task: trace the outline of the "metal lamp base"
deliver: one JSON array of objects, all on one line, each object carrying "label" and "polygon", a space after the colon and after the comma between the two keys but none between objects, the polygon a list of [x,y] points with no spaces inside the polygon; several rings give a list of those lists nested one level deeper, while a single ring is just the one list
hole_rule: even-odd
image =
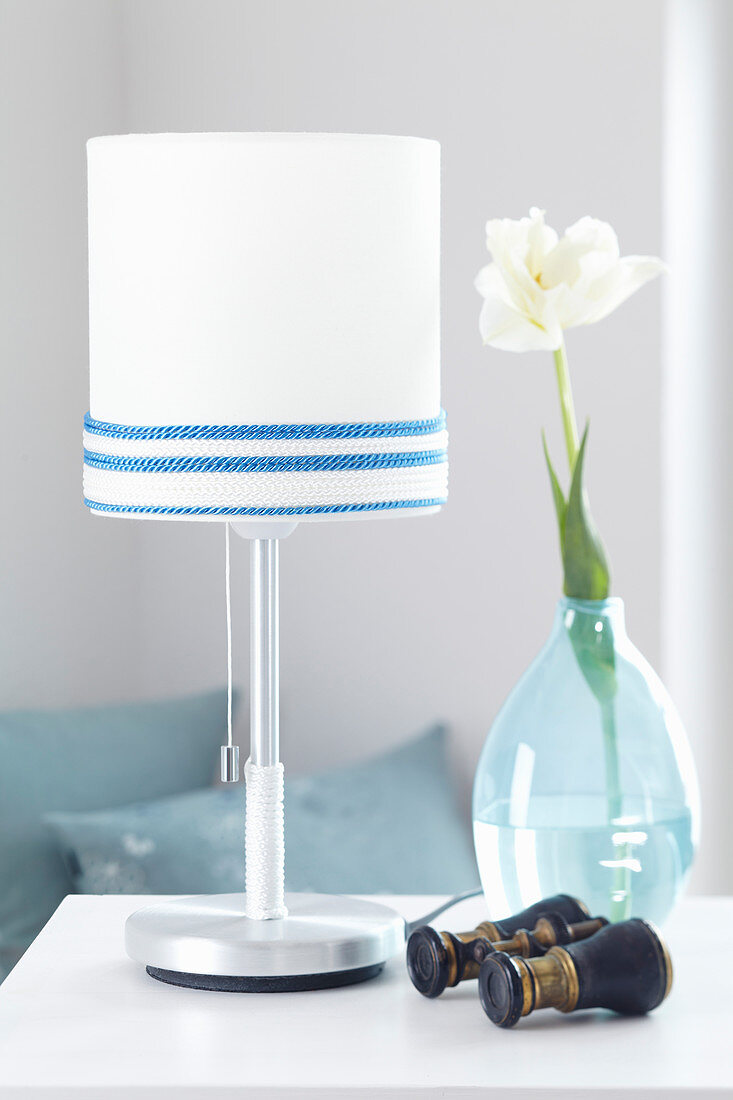
[{"label": "metal lamp base", "polygon": [[405,922],[396,912],[381,904],[333,895],[311,894],[286,894],[287,918],[261,921],[245,917],[245,894],[226,894],[178,899],[143,908],[127,918],[124,941],[129,957],[144,965],[151,976],[172,985],[231,992],[276,992],[329,988],[363,981],[378,974],[387,960],[402,950],[405,940]]}]

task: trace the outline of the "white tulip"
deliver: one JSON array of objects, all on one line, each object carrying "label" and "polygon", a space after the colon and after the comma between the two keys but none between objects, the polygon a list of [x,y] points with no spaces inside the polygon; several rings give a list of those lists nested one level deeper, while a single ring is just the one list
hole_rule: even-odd
[{"label": "white tulip", "polygon": [[666,269],[662,261],[655,257],[635,256],[620,257],[617,236],[609,224],[586,216],[567,229],[562,239],[544,220],[544,211],[532,207],[529,218],[489,220],[486,227],[487,247],[494,261],[479,272],[475,284],[484,301],[480,317],[480,332],[486,344],[503,350],[520,351],[542,349],[554,351],[562,346],[564,329],[596,322],[607,316],[641,286]]}]

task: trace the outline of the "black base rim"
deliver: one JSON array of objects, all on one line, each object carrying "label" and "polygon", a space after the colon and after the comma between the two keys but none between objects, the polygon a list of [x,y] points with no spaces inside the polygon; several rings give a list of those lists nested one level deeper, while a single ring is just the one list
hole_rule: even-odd
[{"label": "black base rim", "polygon": [[365,981],[377,976],[383,968],[384,962],[372,965],[348,970],[318,974],[263,977],[204,975],[173,971],[147,966],[146,971],[151,977],[164,983],[180,987],[222,992],[243,993],[277,993],[325,989],[345,986]]}]

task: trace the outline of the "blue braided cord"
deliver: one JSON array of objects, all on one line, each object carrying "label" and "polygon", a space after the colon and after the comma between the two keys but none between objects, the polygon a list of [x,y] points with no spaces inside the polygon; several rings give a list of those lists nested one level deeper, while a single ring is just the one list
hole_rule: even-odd
[{"label": "blue braided cord", "polygon": [[446,422],[445,413],[442,409],[437,417],[427,420],[380,422],[267,425],[193,425],[149,426],[123,425],[96,420],[87,413],[84,419],[84,427],[88,432],[112,438],[139,440],[164,439],[276,440],[285,439],[333,439],[394,437],[432,434],[445,429]]},{"label": "blue braided cord", "polygon": [[87,466],[98,469],[128,472],[161,473],[183,473],[196,472],[221,473],[296,472],[354,470],[417,467],[437,464],[447,461],[446,450],[370,454],[255,457],[227,456],[211,457],[134,457],[118,456],[89,451],[84,449],[84,460]]},{"label": "blue braided cord", "polygon": [[256,516],[293,516],[315,514],[341,514],[353,512],[379,511],[409,508],[437,507],[445,504],[447,498],[443,497],[387,502],[334,505],[297,506],[274,508],[263,507],[247,508],[219,507],[192,507],[134,506],[98,503],[85,497],[84,504],[92,510],[108,513],[138,513],[147,514],[233,516],[237,515]]}]

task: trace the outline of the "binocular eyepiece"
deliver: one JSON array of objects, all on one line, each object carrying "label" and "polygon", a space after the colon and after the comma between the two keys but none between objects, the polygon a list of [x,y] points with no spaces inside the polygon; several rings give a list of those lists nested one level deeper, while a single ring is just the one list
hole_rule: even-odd
[{"label": "binocular eyepiece", "polygon": [[590,918],[588,910],[582,902],[568,895],[556,895],[541,901],[514,915],[498,921],[485,921],[469,932],[455,934],[437,931],[428,925],[416,929],[409,938],[407,946],[407,968],[412,983],[425,997],[436,998],[447,988],[478,977],[481,964],[489,954],[497,951],[525,957],[539,956],[555,945],[569,944],[592,935],[606,923],[605,918]]},{"label": "binocular eyepiece", "polygon": [[538,1009],[553,1007],[564,1013],[595,1007],[606,1008],[624,1015],[641,1015],[657,1007],[668,995],[672,982],[672,965],[667,949],[653,925],[638,918],[602,928],[591,938],[564,946],[552,946],[541,957],[525,958],[498,951],[487,954],[478,974],[479,998],[485,1013],[498,1027],[509,1028],[515,1026],[519,1019]]}]

